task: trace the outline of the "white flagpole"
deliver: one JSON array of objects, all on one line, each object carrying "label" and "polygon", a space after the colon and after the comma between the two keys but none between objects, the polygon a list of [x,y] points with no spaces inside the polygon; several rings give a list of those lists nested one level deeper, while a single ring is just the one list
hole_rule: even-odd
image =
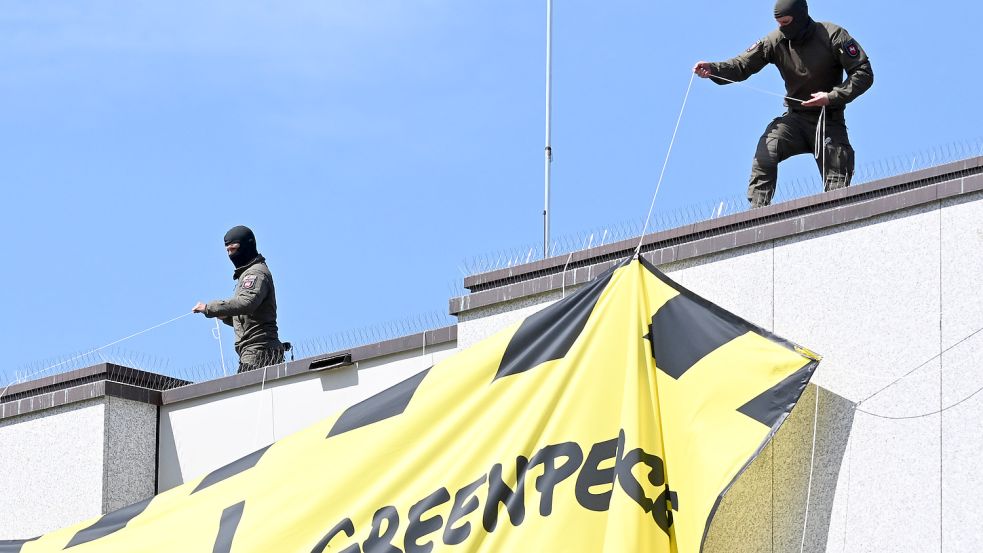
[{"label": "white flagpole", "polygon": [[544,220],[544,259],[550,256],[549,247],[550,221],[549,217],[550,205],[551,165],[552,160],[551,139],[551,105],[552,71],[552,0],[547,0],[546,62],[546,115],[545,138],[545,185]]}]

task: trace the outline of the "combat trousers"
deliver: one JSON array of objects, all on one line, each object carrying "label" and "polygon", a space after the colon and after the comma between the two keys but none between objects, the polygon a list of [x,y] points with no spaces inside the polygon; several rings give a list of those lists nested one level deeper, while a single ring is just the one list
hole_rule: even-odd
[{"label": "combat trousers", "polygon": [[274,347],[252,348],[244,350],[239,354],[239,367],[237,372],[241,373],[262,368],[268,366],[284,362],[284,350],[281,345],[280,347]]},{"label": "combat trousers", "polygon": [[[792,156],[806,153],[815,154],[819,112],[790,111],[771,121],[759,141],[755,153],[748,190],[748,199],[752,207],[762,207],[770,204],[776,189],[779,163]],[[825,143],[816,162],[824,181],[824,190],[828,191],[849,186],[854,170],[854,150],[850,144],[843,110],[827,110],[825,128]]]}]

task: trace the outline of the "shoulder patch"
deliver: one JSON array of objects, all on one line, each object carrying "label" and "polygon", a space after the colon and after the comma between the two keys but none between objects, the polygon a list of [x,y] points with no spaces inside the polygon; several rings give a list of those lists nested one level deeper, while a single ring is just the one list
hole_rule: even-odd
[{"label": "shoulder patch", "polygon": [[254,288],[257,277],[256,275],[248,275],[243,277],[242,288],[245,289],[250,289]]},{"label": "shoulder patch", "polygon": [[760,45],[762,41],[758,40],[748,47],[746,51],[747,52],[749,53],[753,51]]},{"label": "shoulder patch", "polygon": [[844,44],[843,51],[848,55],[853,58],[858,57],[860,53],[860,49],[855,40],[851,39],[850,41]]}]

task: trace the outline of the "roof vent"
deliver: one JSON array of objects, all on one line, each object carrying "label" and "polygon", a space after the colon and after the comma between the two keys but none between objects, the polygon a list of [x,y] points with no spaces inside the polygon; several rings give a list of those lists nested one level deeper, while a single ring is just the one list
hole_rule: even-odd
[{"label": "roof vent", "polygon": [[352,364],[352,356],[350,352],[346,352],[346,353],[323,357],[312,360],[308,367],[308,371],[313,371],[328,370],[350,365]]}]

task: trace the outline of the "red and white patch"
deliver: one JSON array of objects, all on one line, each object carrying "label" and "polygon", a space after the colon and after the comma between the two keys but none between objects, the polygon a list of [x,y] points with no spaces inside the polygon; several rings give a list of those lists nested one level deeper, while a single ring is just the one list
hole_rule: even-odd
[{"label": "red and white patch", "polygon": [[852,41],[848,44],[847,44],[845,49],[847,54],[852,57],[857,57],[860,52],[859,48],[855,42]]},{"label": "red and white patch", "polygon": [[254,275],[250,275],[243,278],[242,287],[244,289],[253,289],[255,285],[256,279],[257,277]]}]

